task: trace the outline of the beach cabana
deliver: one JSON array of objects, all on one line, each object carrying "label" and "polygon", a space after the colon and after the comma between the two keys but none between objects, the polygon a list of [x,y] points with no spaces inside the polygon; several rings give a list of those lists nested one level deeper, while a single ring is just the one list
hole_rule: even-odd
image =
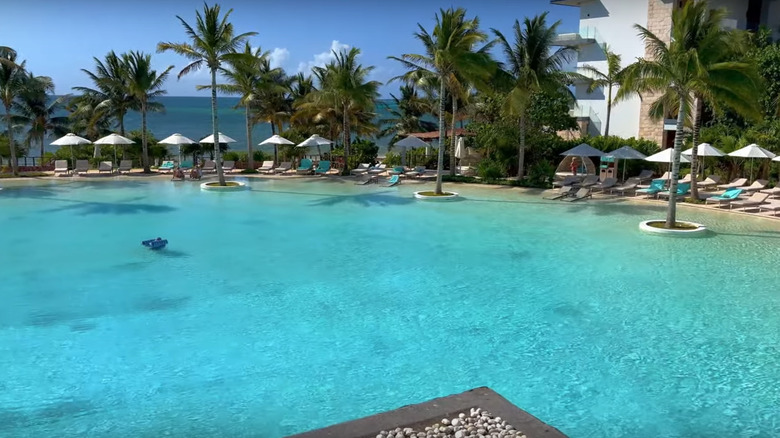
[{"label": "beach cabana", "polygon": [[601,157],[606,155],[601,151],[585,143],[581,143],[581,144],[560,154],[561,155],[566,157],[559,165],[556,172],[560,172],[563,169],[567,169],[573,159],[580,158],[585,170],[584,174],[596,174],[596,169],[594,164],[589,157]]},{"label": "beach cabana", "polygon": [[418,137],[415,137],[414,135],[410,135],[392,144],[401,148],[402,148],[401,156],[402,160],[402,165],[406,166],[406,152],[407,148],[412,148],[423,147],[427,148],[431,145]]}]

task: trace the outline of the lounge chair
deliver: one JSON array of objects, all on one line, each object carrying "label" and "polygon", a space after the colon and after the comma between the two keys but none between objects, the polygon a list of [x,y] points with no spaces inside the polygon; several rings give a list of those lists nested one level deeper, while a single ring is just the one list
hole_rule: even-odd
[{"label": "lounge chair", "polygon": [[55,177],[56,175],[64,173],[65,175],[69,174],[69,171],[68,164],[67,160],[56,160],[55,163],[54,173]]},{"label": "lounge chair", "polygon": [[261,173],[273,173],[274,169],[274,164],[273,160],[269,160],[271,161],[263,161],[263,164],[259,167],[256,170]]},{"label": "lounge chair", "polygon": [[567,176],[561,181],[554,181],[553,183],[553,187],[564,187],[571,186],[581,180],[581,178],[577,176]]},{"label": "lounge chair", "polygon": [[738,178],[727,184],[723,184],[716,186],[720,189],[725,189],[738,188],[743,186],[747,183],[747,179],[745,178]]},{"label": "lounge chair", "polygon": [[298,174],[309,174],[313,173],[313,164],[312,160],[305,158],[301,160],[300,164],[296,170],[297,175]]},{"label": "lounge chair", "polygon": [[161,165],[158,167],[158,171],[161,172],[168,173],[166,172],[171,172],[175,169],[175,165],[173,161],[163,161]]},{"label": "lounge chair", "polygon": [[117,170],[118,173],[126,172],[130,172],[132,168],[132,160],[121,160],[119,166]]},{"label": "lounge chair", "polygon": [[595,184],[591,187],[592,190],[602,192],[607,189],[614,187],[617,183],[617,179],[612,177],[607,177],[609,178],[605,178],[605,180]]},{"label": "lounge chair", "polygon": [[373,175],[378,175],[384,173],[387,169],[387,165],[383,163],[382,163],[372,167],[367,171],[368,174]]},{"label": "lounge chair", "polygon": [[273,169],[273,174],[282,174],[287,172],[291,170],[292,164],[291,162],[281,162],[279,166]]},{"label": "lounge chair", "polygon": [[314,171],[314,173],[319,175],[323,175],[327,174],[327,172],[331,170],[331,162],[327,160],[320,160],[317,167]]},{"label": "lounge chair", "polygon": [[648,188],[643,188],[635,190],[635,195],[643,194],[650,198],[650,195],[656,195],[660,192],[663,191],[666,183],[666,181],[661,179],[653,180]]},{"label": "lounge chair", "polygon": [[770,197],[780,197],[780,186],[776,186],[776,187],[769,189],[760,190],[761,193],[766,193],[770,195]]},{"label": "lounge chair", "polygon": [[99,173],[106,172],[113,173],[113,166],[112,162],[108,161],[103,161],[99,163],[99,165],[98,169]]},{"label": "lounge chair", "polygon": [[780,203],[773,203],[772,202],[768,203],[762,204],[758,206],[760,212],[767,210],[765,211],[771,211],[773,212],[773,216],[777,216],[777,215],[780,210]]},{"label": "lounge chair", "polygon": [[622,196],[624,196],[626,192],[632,191],[636,190],[640,180],[638,177],[632,177],[627,180],[623,185],[617,187],[613,187],[609,189],[610,193],[618,192]]},{"label": "lounge chair", "polygon": [[216,163],[212,160],[206,160],[203,165],[201,169],[201,173],[212,173],[216,172]]},{"label": "lounge chair", "polygon": [[350,175],[362,175],[366,173],[370,168],[371,167],[370,163],[361,163],[357,168],[353,169],[350,171]]},{"label": "lounge chair", "polygon": [[[690,191],[691,183],[678,183],[676,192],[676,196],[679,197],[687,195]],[[668,198],[670,194],[670,190],[665,190],[660,192],[655,195],[659,198]]]},{"label": "lounge chair", "polygon": [[760,208],[758,207],[765,202],[769,198],[769,194],[757,192],[752,194],[749,198],[742,200],[735,200],[729,204],[729,209],[733,209],[734,207],[741,208],[744,210]]},{"label": "lounge chair", "polygon": [[542,199],[555,200],[560,199],[574,194],[575,189],[573,186],[569,185],[567,186],[561,187],[559,191],[554,195],[549,197],[545,197]]},{"label": "lounge chair", "polygon": [[591,197],[591,190],[588,188],[580,188],[572,197],[564,198],[563,199],[564,201],[571,202],[579,201],[580,200]]},{"label": "lounge chair", "polygon": [[404,166],[394,166],[393,169],[388,172],[390,176],[391,175],[400,175],[404,174],[407,170]]},{"label": "lounge chair", "polygon": [[705,199],[705,204],[715,203],[719,207],[723,205],[727,205],[736,199],[742,192],[742,190],[738,188],[732,188],[727,190],[721,195],[713,196]]},{"label": "lounge chair", "polygon": [[77,159],[76,164],[74,171],[75,174],[88,173],[89,169],[89,161],[87,160],[78,160]]},{"label": "lounge chair", "polygon": [[639,175],[636,177],[639,181],[639,183],[641,183],[647,181],[651,181],[653,176],[653,171],[644,169],[646,170],[641,171]]},{"label": "lounge chair", "polygon": [[575,187],[581,188],[590,187],[598,183],[599,181],[599,177],[595,175],[588,175],[580,182],[572,184]]},{"label": "lounge chair", "polygon": [[418,178],[421,176],[425,175],[426,171],[426,170],[425,166],[418,166],[413,169],[413,170],[405,172],[404,175],[408,178]]},{"label": "lounge chair", "polygon": [[710,175],[704,180],[700,182],[697,182],[697,187],[704,189],[713,188],[713,187],[717,187],[718,183],[720,183],[721,179],[718,175]]},{"label": "lounge chair", "polygon": [[232,172],[235,168],[235,161],[224,161],[222,165],[222,168],[223,172]]},{"label": "lounge chair", "polygon": [[767,180],[756,180],[750,185],[748,186],[738,187],[747,193],[750,193],[764,189],[765,189],[768,182]]},{"label": "lounge chair", "polygon": [[469,166],[457,166],[456,169],[456,174],[462,176],[475,176],[476,174],[476,168]]},{"label": "lounge chair", "polygon": [[690,173],[686,175],[682,178],[683,179],[678,180],[678,184],[685,183],[691,183],[692,181],[692,177]]},{"label": "lounge chair", "polygon": [[400,177],[401,176],[397,174],[391,176],[384,186],[385,187],[391,187],[397,185],[401,183]]},{"label": "lounge chair", "polygon": [[193,167],[193,162],[191,161],[182,161],[181,165],[179,167],[182,169],[192,169]]}]

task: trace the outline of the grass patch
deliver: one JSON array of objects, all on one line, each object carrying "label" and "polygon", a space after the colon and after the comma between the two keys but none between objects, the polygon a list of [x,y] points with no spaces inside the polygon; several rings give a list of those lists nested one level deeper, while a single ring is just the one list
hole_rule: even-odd
[{"label": "grass patch", "polygon": [[257,170],[253,169],[244,169],[239,172],[242,174],[258,174],[259,172]]},{"label": "grass patch", "polygon": [[444,191],[443,193],[439,194],[438,194],[433,191],[422,191],[417,193],[421,194],[420,195],[432,197],[451,196],[455,194],[453,193]]},{"label": "grass patch", "polygon": [[[49,174],[44,172],[20,172],[18,176],[16,177],[38,177],[49,176]],[[14,178],[14,176],[10,173],[0,173],[0,178]]]},{"label": "grass patch", "polygon": [[[698,229],[698,226],[687,223],[681,222],[676,222],[672,228],[676,230],[694,230]],[[668,229],[665,221],[655,221],[653,222],[648,222],[647,225],[654,228],[661,229]]]},{"label": "grass patch", "polygon": [[[237,182],[227,181],[223,187],[237,187],[241,185]],[[206,186],[213,187],[222,186],[217,182],[210,182],[206,183]]]}]

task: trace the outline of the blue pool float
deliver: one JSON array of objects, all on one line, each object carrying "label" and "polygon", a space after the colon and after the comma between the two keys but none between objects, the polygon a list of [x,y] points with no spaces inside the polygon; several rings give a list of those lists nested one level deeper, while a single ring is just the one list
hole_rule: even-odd
[{"label": "blue pool float", "polygon": [[141,242],[143,246],[144,246],[151,249],[161,249],[165,247],[167,245],[168,241],[159,237],[155,239],[146,240]]}]

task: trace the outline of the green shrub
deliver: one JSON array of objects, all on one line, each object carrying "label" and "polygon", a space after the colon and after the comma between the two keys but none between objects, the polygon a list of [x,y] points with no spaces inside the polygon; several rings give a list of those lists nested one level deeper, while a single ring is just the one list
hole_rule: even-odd
[{"label": "green shrub", "polygon": [[528,173],[527,182],[529,187],[544,188],[548,188],[552,187],[552,181],[554,180],[556,168],[552,164],[547,161],[538,161],[528,169]]},{"label": "green shrub", "polygon": [[482,159],[477,166],[477,175],[486,180],[494,180],[506,177],[507,175],[507,168],[502,162],[492,159]]}]

